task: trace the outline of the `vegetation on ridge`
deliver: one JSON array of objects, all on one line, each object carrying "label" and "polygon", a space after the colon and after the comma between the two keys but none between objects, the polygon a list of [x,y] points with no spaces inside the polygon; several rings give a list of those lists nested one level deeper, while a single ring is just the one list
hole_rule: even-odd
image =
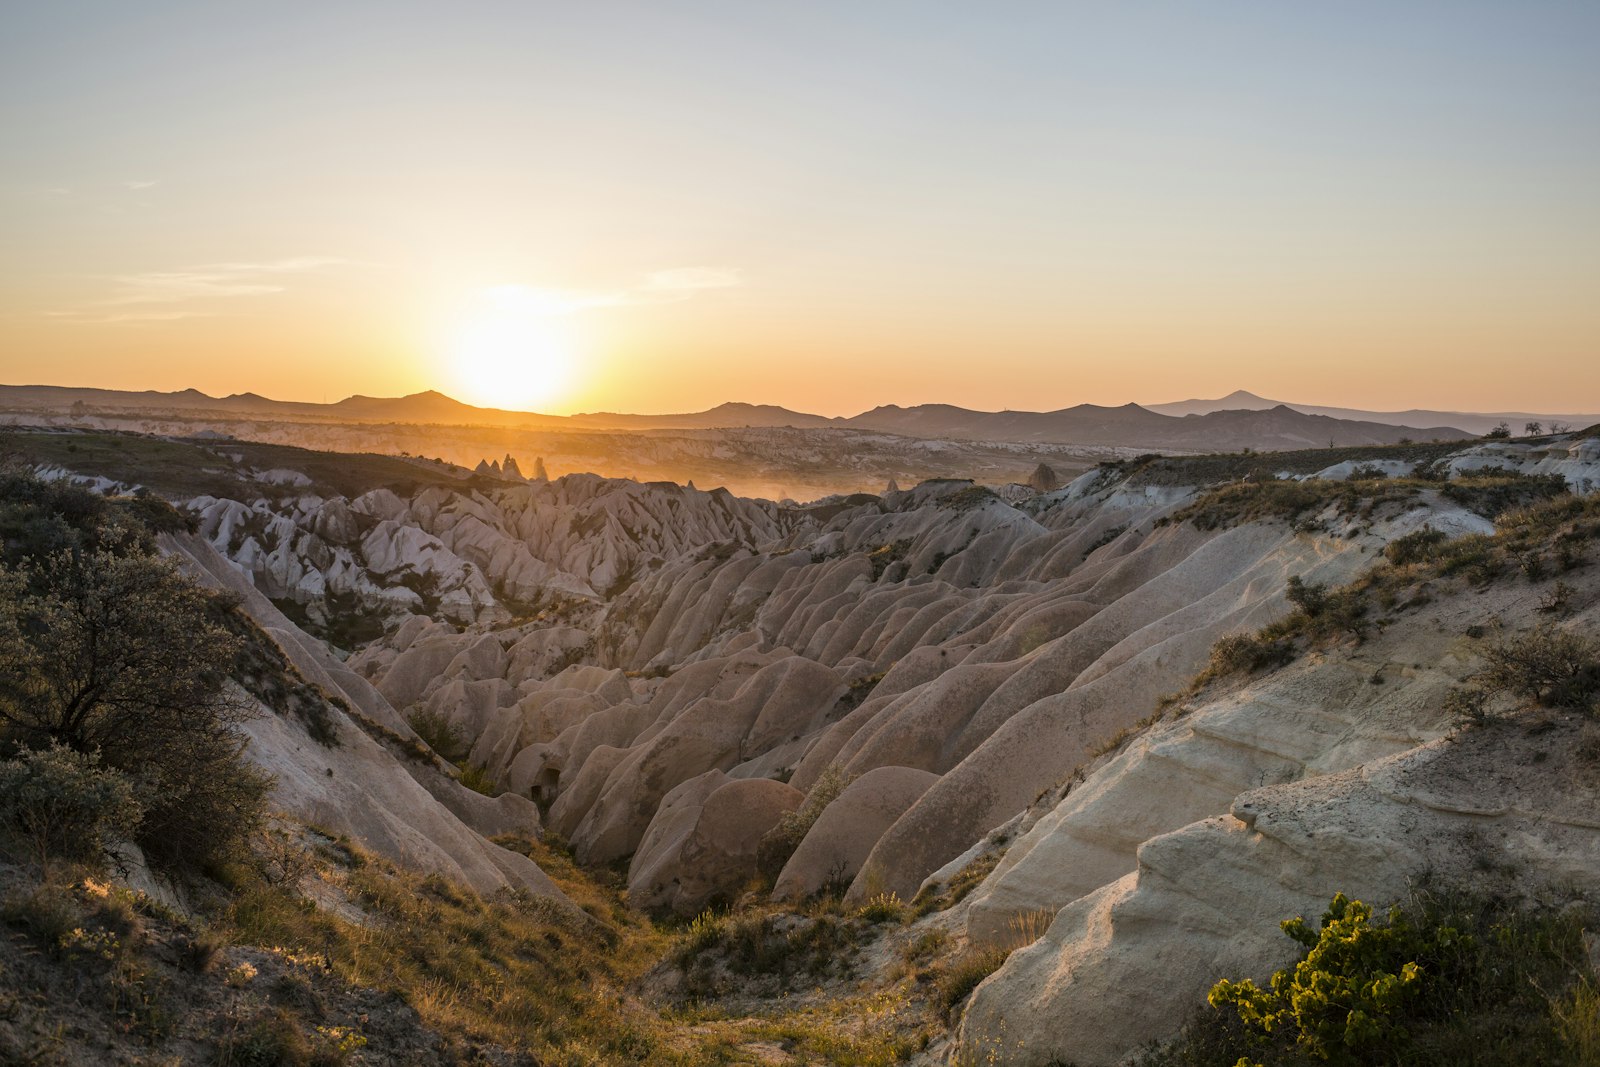
[{"label": "vegetation on ridge", "polygon": [[[216,621],[216,612],[229,610],[153,551],[154,535],[135,504],[114,505],[80,488],[46,485],[27,475],[0,475],[0,653],[0,754],[23,760],[57,746],[93,760],[78,767],[83,783],[92,775],[120,777],[137,803],[138,819],[125,829],[150,859],[172,868],[193,869],[225,859],[260,821],[269,780],[242,759],[243,737],[236,728],[249,709],[227,689],[228,672],[245,644]],[[97,815],[80,810],[75,814],[91,837]],[[108,809],[102,817],[119,825],[128,820]],[[63,812],[74,803],[63,793]],[[106,804],[122,809],[108,792]]]},{"label": "vegetation on ridge", "polygon": [[1453,1067],[1534,1063],[1560,1067],[1591,1067],[1600,1062],[1600,990],[1585,944],[1586,924],[1595,918],[1579,909],[1523,910],[1501,901],[1418,893],[1376,920],[1371,906],[1336,894],[1316,930],[1299,917],[1282,922],[1282,929],[1304,949],[1297,963],[1275,973],[1265,989],[1249,979],[1219,981],[1179,1039],[1141,1059],[1141,1067]]}]

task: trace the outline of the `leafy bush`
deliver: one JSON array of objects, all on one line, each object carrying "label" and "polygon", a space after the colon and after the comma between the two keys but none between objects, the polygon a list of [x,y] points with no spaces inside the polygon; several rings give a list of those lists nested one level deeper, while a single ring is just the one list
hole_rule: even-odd
[{"label": "leafy bush", "polygon": [[[148,553],[148,545],[103,525],[78,545],[41,557],[22,556],[16,564],[0,563],[0,734],[15,746],[40,749],[58,743],[79,752],[99,751],[106,765],[131,777],[144,814],[133,836],[153,861],[172,867],[205,865],[230,853],[260,821],[270,779],[242,760],[243,736],[235,727],[250,708],[226,689],[227,671],[235,665],[241,642],[215,620],[215,597],[178,572],[172,563]],[[97,538],[98,548],[82,547]]]},{"label": "leafy bush", "polygon": [[1326,608],[1328,601],[1326,585],[1314,583],[1307,583],[1298,575],[1293,575],[1287,580],[1286,597],[1295,607],[1309,616],[1316,616]]},{"label": "leafy bush", "polygon": [[1201,1010],[1175,1041],[1144,1056],[1143,1067],[1288,1067],[1455,1067],[1462,1064],[1532,1063],[1591,1067],[1582,1043],[1596,1032],[1592,1004],[1585,993],[1594,988],[1583,937],[1586,916],[1573,909],[1526,913],[1490,900],[1420,896],[1390,910],[1385,921],[1374,920],[1372,907],[1336,894],[1317,931],[1299,917],[1282,923],[1282,929],[1305,949],[1295,966],[1276,972],[1265,990],[1249,980],[1217,982],[1207,998],[1212,1011]]},{"label": "leafy bush", "polygon": [[785,814],[774,828],[764,835],[758,846],[757,864],[758,872],[769,880],[775,880],[826,807],[833,802],[849,783],[849,779],[836,766],[828,766],[820,775],[798,808]]},{"label": "leafy bush", "polygon": [[1264,639],[1301,635],[1317,638],[1329,637],[1348,632],[1359,639],[1366,634],[1367,604],[1358,590],[1347,587],[1330,592],[1325,585],[1305,582],[1300,576],[1291,576],[1287,581],[1286,598],[1298,609],[1296,614],[1278,624],[1263,629],[1257,637]]},{"label": "leafy bush", "polygon": [[1592,709],[1600,695],[1600,642],[1547,623],[1522,636],[1510,638],[1484,650],[1488,666],[1477,679],[1489,691],[1508,691],[1547,706],[1577,709]]},{"label": "leafy bush", "polygon": [[1494,519],[1506,512],[1564,496],[1568,493],[1567,483],[1561,475],[1529,475],[1510,470],[1492,468],[1471,472],[1464,472],[1441,487],[1440,492],[1446,498],[1486,518]]},{"label": "leafy bush", "polygon": [[449,722],[445,715],[432,709],[421,708],[412,712],[406,719],[421,740],[447,761],[454,763],[467,757],[469,746],[461,731]]},{"label": "leafy bush", "polygon": [[1437,548],[1449,539],[1443,531],[1434,529],[1430,526],[1425,526],[1419,529],[1395,539],[1384,548],[1384,555],[1388,561],[1398,567],[1434,558]]},{"label": "leafy bush", "polygon": [[1252,673],[1289,662],[1293,656],[1292,648],[1285,642],[1264,639],[1260,636],[1243,633],[1224,635],[1213,645],[1208,673],[1212,677],[1222,677],[1236,673]]},{"label": "leafy bush", "polygon": [[0,762],[0,826],[28,847],[37,863],[60,859],[97,863],[106,857],[114,843],[131,835],[142,815],[130,779],[117,771],[100,765],[98,757],[57,746],[21,753],[17,758]]},{"label": "leafy bush", "polygon": [[1398,908],[1391,911],[1387,925],[1373,925],[1371,906],[1336,895],[1316,932],[1299,917],[1282,923],[1284,933],[1307,948],[1307,955],[1291,970],[1276,971],[1266,991],[1250,980],[1217,982],[1207,997],[1212,1008],[1233,1007],[1247,1027],[1259,1032],[1264,1039],[1276,1033],[1293,1033],[1296,1045],[1317,1059],[1346,1063],[1404,1040],[1404,1020],[1422,986],[1423,968],[1418,959],[1430,961],[1430,970],[1440,969],[1436,961],[1455,953],[1462,935],[1450,926],[1424,933],[1414,928]]}]

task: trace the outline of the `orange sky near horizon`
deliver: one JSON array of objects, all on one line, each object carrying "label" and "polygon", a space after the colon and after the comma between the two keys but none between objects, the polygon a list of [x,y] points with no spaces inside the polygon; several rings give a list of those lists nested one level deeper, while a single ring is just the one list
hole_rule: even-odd
[{"label": "orange sky near horizon", "polygon": [[697,411],[731,399],[844,416],[884,403],[1032,409],[1221,396],[1239,387],[1277,400],[1377,409],[1600,411],[1600,70],[1581,44],[1600,35],[1600,8],[1557,4],[1353,3],[1336,11],[1232,1],[1119,8],[1071,3],[999,17],[895,3],[758,11],[726,3],[610,4],[605,11],[469,2],[453,17],[428,4],[358,2],[329,9],[229,11],[180,0],[128,7],[67,2],[12,13],[0,64],[0,382],[259,394],[309,402],[437,389],[472,404],[551,413]]}]

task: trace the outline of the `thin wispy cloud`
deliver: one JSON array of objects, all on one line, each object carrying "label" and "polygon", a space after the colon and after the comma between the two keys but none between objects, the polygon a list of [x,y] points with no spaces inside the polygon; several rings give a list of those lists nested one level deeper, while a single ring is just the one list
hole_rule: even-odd
[{"label": "thin wispy cloud", "polygon": [[61,320],[100,323],[149,323],[215,316],[218,312],[184,305],[231,298],[257,297],[280,293],[289,288],[287,276],[312,272],[348,262],[334,257],[300,256],[272,260],[211,263],[174,270],[117,275],[110,277],[111,295],[76,309],[44,311],[43,316]]},{"label": "thin wispy cloud", "polygon": [[158,182],[151,180],[135,180],[122,183],[125,188],[131,191],[138,191],[148,189],[156,186]]},{"label": "thin wispy cloud", "polygon": [[215,317],[215,313],[196,310],[142,310],[110,312],[75,310],[48,310],[40,313],[43,317],[66,323],[95,324],[154,323],[176,321],[185,319]]},{"label": "thin wispy cloud", "polygon": [[266,295],[283,291],[287,287],[279,278],[284,275],[313,271],[342,263],[339,259],[308,256],[269,261],[217,263],[172,271],[162,271],[116,276],[113,280],[113,295],[105,303],[111,306],[154,303],[171,303],[195,300]]}]

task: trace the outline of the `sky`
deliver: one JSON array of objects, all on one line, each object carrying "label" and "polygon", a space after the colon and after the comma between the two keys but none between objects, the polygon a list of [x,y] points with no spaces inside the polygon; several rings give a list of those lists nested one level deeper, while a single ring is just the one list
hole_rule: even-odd
[{"label": "sky", "polygon": [[827,3],[189,2],[7,4],[0,33],[0,382],[240,392],[311,401],[438,389],[475,404],[546,411],[684,412],[735,399],[845,415],[883,403],[1034,409],[1217,396],[1242,387],[1276,399],[1387,409],[1597,411],[1600,393],[1600,3],[1425,2]]}]

